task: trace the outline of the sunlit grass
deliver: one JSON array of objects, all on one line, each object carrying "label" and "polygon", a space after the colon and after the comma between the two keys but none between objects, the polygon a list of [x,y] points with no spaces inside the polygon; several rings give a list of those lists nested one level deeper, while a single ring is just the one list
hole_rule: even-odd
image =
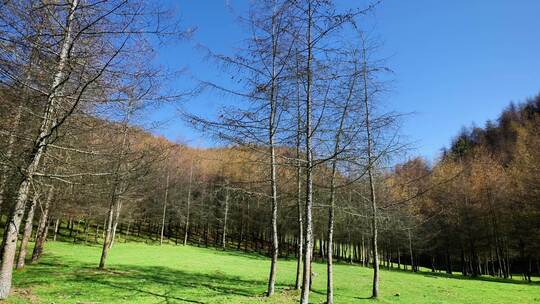
[{"label": "sunlit grass", "polygon": [[[165,245],[161,246],[138,243],[119,243],[111,250],[108,271],[97,270],[101,248],[97,246],[88,246],[59,242],[48,242],[47,253],[38,265],[29,265],[22,271],[14,271],[14,293],[7,303],[297,303],[298,292],[288,289],[293,285],[296,263],[292,260],[282,260],[278,266],[278,294],[270,299],[263,298],[270,261],[262,256],[188,246]],[[381,271],[381,303],[540,303],[540,285],[523,283],[516,281],[503,283],[443,276],[426,273],[413,274],[400,271]],[[371,269],[348,265],[335,265],[335,303],[370,303]],[[315,275],[311,303],[323,303],[325,299],[325,264],[314,264]]]}]

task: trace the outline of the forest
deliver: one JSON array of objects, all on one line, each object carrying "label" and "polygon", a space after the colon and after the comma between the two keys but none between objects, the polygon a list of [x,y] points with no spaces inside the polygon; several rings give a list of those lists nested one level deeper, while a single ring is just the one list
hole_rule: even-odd
[{"label": "forest", "polygon": [[[264,256],[269,261],[264,298],[282,293],[279,262],[294,260],[295,274],[288,289],[297,290],[294,300],[309,304],[313,281],[324,279],[324,303],[334,303],[334,268],[345,263],[370,269],[370,298],[380,298],[386,270],[437,274],[535,285],[540,275],[540,95],[507,106],[495,120],[462,128],[434,161],[419,157],[398,160],[410,147],[400,134],[402,114],[384,107],[393,74],[380,54],[381,43],[361,27],[364,21],[377,6],[376,2],[354,9],[341,10],[330,0],[269,0],[253,2],[241,23],[252,35],[231,54],[221,54],[205,47],[200,50],[224,77],[222,83],[200,80],[193,89],[169,93],[162,87],[172,75],[149,63],[156,54],[156,44],[189,40],[190,32],[168,8],[147,0],[49,1],[19,0],[0,3],[0,219],[3,229],[0,272],[0,300],[13,296],[13,276],[25,276],[24,268],[38,267],[52,243],[62,242],[99,248],[100,256],[94,260],[94,268],[105,271],[110,267],[110,257],[126,243],[154,244],[157,252],[164,246],[190,246]],[[179,104],[177,118],[217,144],[203,148],[157,136],[148,117],[149,109],[165,104]],[[203,92],[235,100],[218,108],[216,117],[193,112],[185,101]],[[325,265],[324,272],[313,270],[316,263]]]}]

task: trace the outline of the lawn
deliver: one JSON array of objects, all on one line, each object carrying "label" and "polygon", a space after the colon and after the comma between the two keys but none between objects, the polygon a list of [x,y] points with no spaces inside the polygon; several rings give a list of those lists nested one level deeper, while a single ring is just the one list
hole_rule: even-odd
[{"label": "lawn", "polygon": [[[278,266],[278,291],[276,296],[266,300],[262,295],[265,290],[269,264],[269,260],[264,257],[231,251],[169,245],[159,246],[140,243],[116,244],[110,254],[108,271],[96,270],[100,255],[100,247],[79,245],[60,242],[48,242],[45,255],[38,265],[28,265],[23,271],[15,271],[13,295],[6,303],[208,303],[297,303],[298,292],[289,290],[294,281],[295,261],[283,259]],[[451,278],[427,273],[412,274],[400,271],[381,271],[381,303],[540,303],[540,285],[522,283],[518,281],[501,283],[487,280],[474,280],[456,276]],[[371,273],[370,269],[351,265],[335,265],[335,303],[369,303]],[[325,299],[325,264],[314,264],[315,275],[311,303],[323,303]]]}]

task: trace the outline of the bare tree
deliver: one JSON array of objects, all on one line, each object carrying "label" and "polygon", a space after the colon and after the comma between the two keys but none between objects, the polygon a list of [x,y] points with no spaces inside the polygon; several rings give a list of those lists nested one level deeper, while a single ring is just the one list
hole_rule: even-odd
[{"label": "bare tree", "polygon": [[296,21],[298,26],[303,32],[298,39],[300,44],[301,56],[304,60],[302,76],[305,116],[303,137],[305,141],[305,159],[303,160],[305,168],[305,213],[304,217],[305,221],[303,271],[303,281],[300,302],[304,304],[309,303],[309,293],[311,285],[311,270],[314,233],[313,232],[313,182],[314,170],[317,164],[325,163],[326,159],[315,161],[316,151],[315,143],[320,124],[326,117],[325,112],[329,89],[328,80],[333,78],[324,72],[324,61],[333,57],[328,54],[336,51],[324,46],[334,39],[337,32],[348,22],[361,12],[355,11],[349,11],[342,13],[337,13],[332,3],[326,1],[306,0],[297,3]]},{"label": "bare tree", "polygon": [[287,95],[285,83],[287,78],[289,60],[293,54],[292,50],[294,37],[291,33],[291,1],[268,0],[253,5],[250,17],[246,23],[253,34],[246,44],[246,48],[234,56],[211,55],[228,68],[232,67],[235,75],[240,71],[241,84],[247,88],[247,92],[237,87],[230,88],[214,83],[204,83],[204,85],[249,102],[244,108],[232,109],[226,109],[222,112],[218,121],[214,121],[191,114],[185,114],[188,120],[202,129],[213,132],[221,139],[232,143],[249,147],[261,154],[268,167],[269,198],[272,206],[270,218],[272,247],[271,254],[271,263],[268,281],[267,296],[271,296],[275,291],[275,284],[277,269],[277,262],[279,251],[278,220],[278,183],[277,178],[278,160],[276,149],[280,142],[280,118],[284,111]]},{"label": "bare tree", "polygon": [[58,117],[59,97],[64,94],[62,90],[63,85],[66,81],[66,71],[70,53],[72,49],[75,40],[74,27],[75,14],[79,4],[78,0],[74,0],[70,6],[65,26],[64,39],[60,50],[55,73],[53,80],[49,88],[49,92],[47,102],[47,106],[38,135],[34,141],[34,148],[25,171],[25,176],[19,187],[17,200],[8,219],[9,223],[4,234],[4,244],[2,252],[2,263],[0,269],[0,298],[4,299],[8,297],[11,286],[11,280],[18,230],[22,219],[24,207],[27,199],[34,172],[36,172],[51,134],[63,121],[64,117]]}]

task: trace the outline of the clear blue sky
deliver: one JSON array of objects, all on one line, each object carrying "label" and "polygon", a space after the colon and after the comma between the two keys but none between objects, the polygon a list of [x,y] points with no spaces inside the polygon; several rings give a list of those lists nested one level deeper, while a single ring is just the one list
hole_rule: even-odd
[{"label": "clear blue sky", "polygon": [[[384,0],[369,21],[369,26],[384,42],[383,55],[390,58],[388,64],[395,72],[395,85],[387,101],[389,106],[399,112],[415,113],[405,119],[402,131],[415,148],[409,154],[424,156],[431,160],[437,157],[441,148],[448,145],[451,139],[462,127],[475,123],[481,126],[489,119],[495,119],[505,106],[511,101],[519,102],[540,92],[540,0],[480,0],[476,1],[464,0]],[[185,26],[197,28],[192,41],[175,44],[159,49],[157,61],[172,70],[186,69],[185,75],[168,84],[171,88],[185,88],[193,84],[189,77],[214,80],[220,77],[211,63],[205,61],[200,51],[192,46],[198,42],[219,52],[231,53],[243,37],[244,32],[226,6],[228,2],[240,14],[247,6],[248,0],[168,0],[167,3],[176,8]],[[166,121],[165,125],[154,131],[172,140],[180,140],[193,145],[207,145],[212,144],[180,121],[173,107],[163,107],[152,114],[152,118]],[[204,95],[187,102],[186,106],[196,113],[212,113],[220,104],[229,102],[221,97]],[[340,0],[349,5],[354,1]]]}]

